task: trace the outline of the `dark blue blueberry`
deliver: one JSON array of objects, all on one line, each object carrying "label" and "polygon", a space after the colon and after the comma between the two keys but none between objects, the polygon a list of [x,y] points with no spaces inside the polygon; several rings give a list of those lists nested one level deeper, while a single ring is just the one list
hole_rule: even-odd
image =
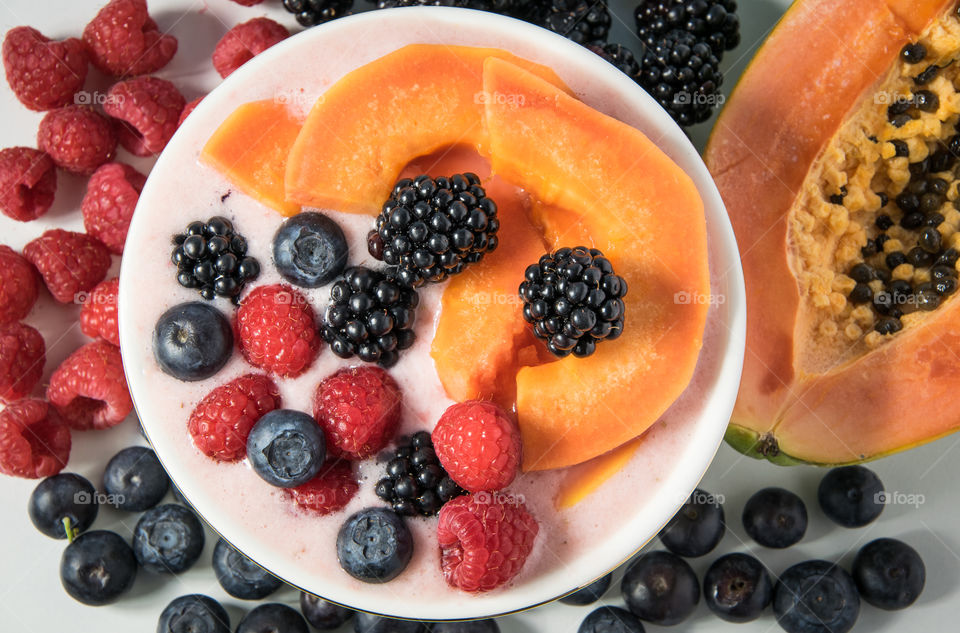
[{"label": "dark blue blueberry", "polygon": [[561,603],[570,605],[581,606],[592,604],[600,599],[607,592],[612,580],[612,574],[607,574],[590,584],[560,599]]},{"label": "dark blue blueberry", "polygon": [[62,473],[47,478],[40,482],[31,494],[28,504],[28,512],[32,523],[42,533],[52,538],[59,539],[69,538],[65,528],[68,524],[74,537],[90,527],[98,514],[97,493],[94,487],[85,477],[72,473]]},{"label": "dark blue blueberry", "polygon": [[331,630],[336,629],[355,615],[354,611],[305,592],[301,592],[300,601],[301,613],[311,626],[320,630]]},{"label": "dark blue blueberry", "polygon": [[750,497],[743,510],[742,519],[744,527],[748,535],[761,545],[772,548],[786,548],[800,541],[805,533],[808,519],[804,502],[795,494],[782,488],[770,487],[761,490]]},{"label": "dark blue blueberry", "polygon": [[195,514],[186,507],[175,504],[166,504],[152,508],[143,514],[135,527],[133,535],[133,548],[137,560],[144,569],[156,573],[179,573],[187,570],[197,561],[203,548],[205,539],[203,526]]},{"label": "dark blue blueberry", "polygon": [[60,569],[61,582],[68,594],[81,603],[94,606],[109,604],[132,587],[137,571],[137,561],[129,545],[117,533],[101,530],[83,533],[65,548],[61,558]]},{"label": "dark blue blueberry", "polygon": [[705,574],[703,585],[704,600],[709,608],[720,618],[732,622],[748,622],[759,617],[772,600],[773,588],[770,574],[764,565],[754,557],[741,553],[732,553],[715,560]]},{"label": "dark blue blueberry", "polygon": [[714,495],[698,488],[691,495],[687,501],[660,533],[660,539],[664,546],[675,554],[685,557],[696,557],[705,555],[715,548],[725,534],[725,520],[723,508]]},{"label": "dark blue blueberry", "polygon": [[314,288],[327,284],[342,272],[347,263],[348,249],[347,242],[339,225],[327,216],[317,212],[303,212],[284,221],[274,236],[273,255],[278,272],[289,282],[303,287]]},{"label": "dark blue blueberry", "polygon": [[170,308],[158,319],[153,336],[153,352],[156,360],[164,372],[183,381],[194,381],[206,379],[217,373],[228,361],[233,350],[233,331],[227,318],[213,306],[200,302],[187,302]]},{"label": "dark blue blueberry", "polygon": [[235,633],[309,633],[308,627],[302,616],[294,609],[286,605],[278,603],[269,603],[258,606],[247,614],[238,625]]},{"label": "dark blue blueberry", "polygon": [[406,567],[412,556],[414,546],[412,536],[403,519],[394,512],[383,508],[369,508],[360,511],[349,517],[340,528],[337,540],[337,554],[341,567],[353,577],[365,582],[374,583],[388,582],[400,574]]},{"label": "dark blue blueberry", "polygon": [[144,511],[158,504],[167,493],[170,483],[166,473],[153,450],[139,445],[121,450],[109,461],[105,470],[103,483],[105,492],[110,495],[116,508],[127,511],[136,512]]},{"label": "dark blue blueberry", "polygon": [[858,553],[853,562],[853,576],[861,597],[868,603],[881,609],[894,610],[906,608],[915,602],[925,586],[925,566],[920,556],[913,548],[899,540],[888,538],[879,538],[865,545]]},{"label": "dark blue blueberry", "polygon": [[266,481],[275,486],[288,488],[298,486],[314,478],[319,471],[325,459],[325,441],[323,431],[313,417],[303,412],[286,409],[279,409],[267,413],[254,425],[247,439],[247,456],[253,469]]},{"label": "dark blue blueberry", "polygon": [[825,515],[839,525],[846,527],[861,527],[875,520],[881,513],[884,507],[883,498],[884,491],[882,482],[874,472],[862,466],[856,465],[831,469],[823,478],[818,488],[818,501]]},{"label": "dark blue blueberry", "polygon": [[667,551],[654,551],[642,555],[629,565],[621,583],[621,590],[628,609],[640,619],[663,626],[674,625],[686,619],[694,610],[700,599],[700,586],[695,573],[688,563],[677,555]]},{"label": "dark blue blueberry", "polygon": [[400,620],[371,614],[364,612],[357,612],[354,622],[354,633],[423,633],[428,630],[422,623],[418,621]]},{"label": "dark blue blueberry", "polygon": [[638,618],[628,611],[618,607],[602,606],[589,613],[579,626],[578,633],[644,633],[644,627]]},{"label": "dark blue blueberry", "polygon": [[157,633],[231,633],[229,616],[221,604],[208,596],[200,594],[192,594],[178,597],[168,604],[161,614],[157,626]]},{"label": "dark blue blueberry", "polygon": [[791,566],[780,577],[774,589],[773,609],[779,624],[788,633],[845,633],[853,627],[859,612],[860,602],[855,583],[846,571],[832,563],[821,560],[811,560]]},{"label": "dark blue blueberry", "polygon": [[212,562],[215,575],[222,588],[229,594],[234,597],[247,600],[257,600],[262,599],[273,593],[283,585],[282,581],[271,574],[222,539],[219,539],[215,547]]},{"label": "dark blue blueberry", "polygon": [[500,628],[496,621],[491,618],[478,620],[464,621],[438,622],[432,624],[428,626],[430,633],[500,633]]}]

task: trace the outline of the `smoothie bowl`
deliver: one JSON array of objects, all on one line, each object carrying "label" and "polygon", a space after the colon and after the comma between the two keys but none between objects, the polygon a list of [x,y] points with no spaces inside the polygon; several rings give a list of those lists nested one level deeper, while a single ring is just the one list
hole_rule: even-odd
[{"label": "smoothie bowl", "polygon": [[128,383],[146,435],[183,495],[221,536],[284,581],[332,601],[392,617],[437,620],[488,617],[536,606],[583,586],[622,563],[654,536],[692,492],[719,446],[736,395],[743,358],[745,317],[742,276],[736,245],[719,196],[695,149],[660,107],[628,78],[578,44],[519,21],[458,8],[405,8],[349,17],[295,36],[253,59],[202,101],[164,151],[144,188],[128,239],[141,254],[122,263],[120,294],[121,342]]}]

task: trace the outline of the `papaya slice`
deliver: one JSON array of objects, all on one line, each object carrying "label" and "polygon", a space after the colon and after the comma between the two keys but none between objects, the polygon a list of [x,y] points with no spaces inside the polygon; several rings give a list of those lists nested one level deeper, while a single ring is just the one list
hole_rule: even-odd
[{"label": "papaya slice", "polygon": [[605,454],[601,455],[581,464],[572,467],[564,474],[555,502],[555,507],[562,510],[575,506],[595,491],[608,480],[625,467],[638,450],[643,440],[642,436],[633,439]]}]

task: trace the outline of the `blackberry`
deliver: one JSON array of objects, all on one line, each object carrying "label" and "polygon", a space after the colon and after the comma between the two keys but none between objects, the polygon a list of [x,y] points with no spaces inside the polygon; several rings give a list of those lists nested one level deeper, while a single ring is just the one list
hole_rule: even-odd
[{"label": "blackberry", "polygon": [[577,43],[585,45],[594,44],[603,44],[607,39],[612,21],[610,12],[603,0],[551,0],[540,12],[538,23],[544,27],[568,38]]},{"label": "blackberry", "polygon": [[174,247],[170,258],[177,267],[177,281],[184,288],[197,288],[202,299],[211,300],[218,296],[231,298],[236,301],[245,283],[257,277],[260,271],[259,261],[247,255],[247,242],[243,236],[235,232],[232,223],[226,218],[217,215],[206,222],[196,221],[189,223],[184,232],[173,237]]},{"label": "blackberry", "polygon": [[398,352],[412,346],[415,338],[413,327],[419,296],[414,289],[381,272],[362,267],[354,267],[346,270],[342,277],[332,285],[330,296],[331,302],[324,314],[322,334],[333,352],[341,358],[357,357],[366,362],[376,362],[385,368],[394,365],[398,359]]},{"label": "blackberry", "polygon": [[411,516],[415,515],[432,516],[437,514],[444,503],[455,497],[466,494],[464,490],[454,483],[440,464],[435,452],[430,433],[426,431],[419,431],[400,443],[395,451],[388,453],[386,476],[378,481],[375,491],[378,497],[390,504],[395,513],[404,516]]},{"label": "blackberry", "polygon": [[283,0],[283,6],[286,11],[295,15],[297,22],[303,26],[309,27],[327,22],[350,14],[353,4],[353,0]]},{"label": "blackberry", "polygon": [[741,42],[739,18],[736,13],[737,5],[735,0],[641,0],[634,12],[637,33],[641,41],[648,47],[655,47],[658,41],[672,30],[679,29],[687,32],[709,45],[717,56],[721,57],[724,51],[732,50]]},{"label": "blackberry", "polygon": [[711,116],[714,107],[719,101],[719,91],[723,78],[719,68],[719,59],[712,51],[711,47],[691,34],[681,30],[674,30],[669,33],[653,47],[648,47],[642,59],[638,83],[654,97],[680,126],[688,126],[705,121]]},{"label": "blackberry", "polygon": [[603,45],[592,45],[587,47],[592,51],[630,77],[636,79],[640,73],[640,65],[631,50],[624,46],[614,43],[608,43]]},{"label": "blackberry", "polygon": [[523,312],[525,320],[533,325],[534,334],[546,342],[550,353],[563,358],[571,353],[581,358],[594,353],[597,342],[619,338],[624,326],[624,305],[622,298],[627,292],[626,282],[613,272],[612,264],[598,250],[581,246],[574,248],[562,248],[551,254],[544,254],[537,263],[527,267],[524,281],[520,284],[519,293],[524,303]]},{"label": "blackberry", "polygon": [[396,269],[396,278],[403,284],[416,288],[426,282],[438,282],[462,271],[467,265],[481,261],[485,253],[493,251],[498,245],[497,233],[500,225],[495,202],[487,197],[478,177],[473,172],[434,179],[426,175],[398,181],[376,221],[376,231],[368,236],[368,249],[371,255]]},{"label": "blackberry", "polygon": [[376,0],[377,9],[382,9],[399,7],[418,6],[437,6],[458,7],[465,8],[469,6],[471,0]]}]

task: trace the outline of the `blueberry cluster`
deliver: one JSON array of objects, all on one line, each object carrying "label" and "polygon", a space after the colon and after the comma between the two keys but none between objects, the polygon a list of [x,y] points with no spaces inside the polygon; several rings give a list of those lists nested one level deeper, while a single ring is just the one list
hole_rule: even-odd
[{"label": "blueberry cluster", "polygon": [[398,515],[411,516],[415,515],[432,516],[437,514],[444,503],[466,493],[447,474],[440,464],[435,452],[430,433],[423,431],[416,433],[405,441],[401,440],[396,450],[391,453],[386,469],[386,476],[376,484],[376,493],[379,498],[387,502]]},{"label": "blueberry cluster", "polygon": [[261,267],[256,259],[247,255],[247,243],[245,237],[235,232],[231,221],[221,216],[214,216],[206,222],[196,221],[189,223],[184,232],[173,237],[174,248],[171,257],[172,261],[177,267],[177,281],[184,288],[196,288],[203,299],[210,300],[217,296],[237,299],[245,283],[257,277]]},{"label": "blueberry cluster", "polygon": [[317,25],[349,14],[355,0],[283,0],[283,6],[286,11],[293,14],[298,23],[306,27]]}]

